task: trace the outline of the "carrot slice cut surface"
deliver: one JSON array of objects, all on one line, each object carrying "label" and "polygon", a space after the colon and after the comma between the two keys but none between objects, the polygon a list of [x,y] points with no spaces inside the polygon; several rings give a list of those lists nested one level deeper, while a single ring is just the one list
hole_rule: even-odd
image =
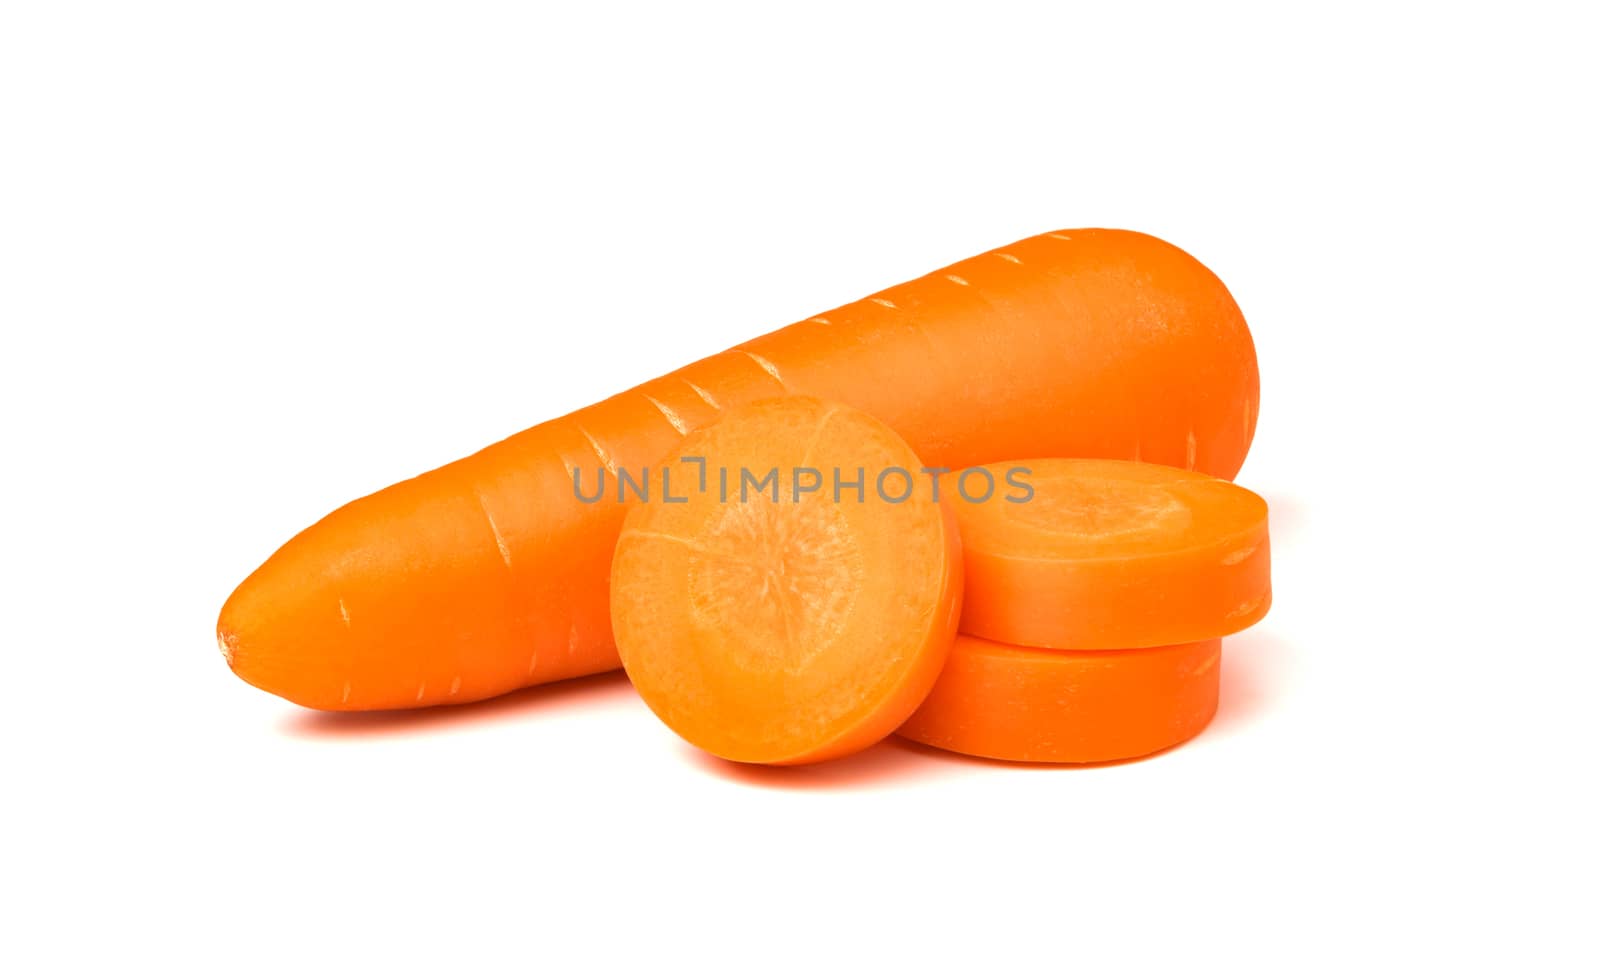
[{"label": "carrot slice cut surface", "polygon": [[945,668],[927,699],[898,732],[908,739],[959,753],[1002,760],[1068,763],[1104,762],[1142,757],[1185,741],[1201,732],[1216,712],[1219,690],[1221,643],[1219,638],[1183,645],[1112,651],[1062,651],[1004,645],[964,634],[956,639]]},{"label": "carrot slice cut surface", "polygon": [[933,480],[905,442],[884,424],[852,408],[803,396],[755,402],[688,436],[676,454],[657,466],[667,485],[630,509],[613,559],[610,609],[619,652],[631,681],[653,711],[690,743],[728,760],[778,764],[817,761],[862,749],[891,732],[916,708],[933,684],[954,636],[961,595],[960,545],[949,502],[936,502]]},{"label": "carrot slice cut surface", "polygon": [[1117,649],[1190,643],[1238,632],[1263,618],[1271,603],[1267,505],[1261,497],[1232,483],[1177,468],[1132,461],[1043,459],[992,464],[985,469],[999,482],[994,494],[976,503],[949,490],[961,526],[966,582],[961,631],[1005,643],[1061,649]]}]

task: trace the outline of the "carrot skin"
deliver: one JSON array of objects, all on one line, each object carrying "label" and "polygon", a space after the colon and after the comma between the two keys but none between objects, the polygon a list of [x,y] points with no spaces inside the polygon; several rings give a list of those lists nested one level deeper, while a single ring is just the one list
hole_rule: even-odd
[{"label": "carrot skin", "polygon": [[1259,383],[1253,343],[1238,308],[1222,283],[1198,261],[1162,240],[1128,231],[1085,229],[1038,235],[788,326],[339,508],[286,543],[232,593],[218,617],[217,640],[232,669],[245,681],[307,707],[331,710],[385,709],[473,701],[529,685],[618,668],[607,606],[609,565],[625,509],[611,497],[585,505],[572,492],[574,468],[592,485],[596,470],[640,470],[670,453],[685,432],[751,400],[794,392],[857,406],[902,434],[925,464],[956,467],[1005,459],[1053,456],[1134,457],[1233,478],[1245,456],[1255,428]]}]

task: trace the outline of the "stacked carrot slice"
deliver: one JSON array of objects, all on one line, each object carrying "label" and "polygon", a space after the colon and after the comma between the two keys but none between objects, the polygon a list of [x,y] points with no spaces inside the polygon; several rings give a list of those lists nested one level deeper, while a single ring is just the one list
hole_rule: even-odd
[{"label": "stacked carrot slice", "polygon": [[1223,636],[1245,629],[1266,614],[1271,596],[1266,502],[1241,486],[1185,470],[1138,462],[1099,460],[1036,460],[990,465],[991,475],[1024,478],[1027,490],[977,501],[957,496],[954,501],[964,547],[965,591],[960,630],[944,671],[918,710],[897,732],[909,739],[957,752],[1005,760],[1084,763],[1130,759],[1163,750],[1199,734],[1217,710]]}]

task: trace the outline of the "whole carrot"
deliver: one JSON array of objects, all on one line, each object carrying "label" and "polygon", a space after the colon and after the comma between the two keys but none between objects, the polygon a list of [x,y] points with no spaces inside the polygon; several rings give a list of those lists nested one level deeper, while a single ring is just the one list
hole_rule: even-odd
[{"label": "whole carrot", "polygon": [[1242,462],[1254,431],[1259,388],[1254,346],[1242,316],[1224,285],[1201,264],[1171,244],[1131,231],[1084,229],[1042,233],[786,327],[499,442],[477,453],[343,506],[287,542],[233,592],[218,618],[218,643],[233,670],[247,682],[306,706],[335,710],[377,709],[472,701],[524,686],[618,668],[608,612],[608,570],[626,506],[611,494],[589,503],[601,472],[614,495],[619,472],[635,476],[671,451],[685,433],[746,402],[791,393],[818,396],[857,407],[901,433],[926,465],[958,466],[1008,459],[1067,456],[1142,459],[1232,478]]}]

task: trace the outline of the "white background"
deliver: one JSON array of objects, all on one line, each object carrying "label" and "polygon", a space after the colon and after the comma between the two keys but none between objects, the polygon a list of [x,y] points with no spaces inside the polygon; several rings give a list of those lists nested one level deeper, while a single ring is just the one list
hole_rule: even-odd
[{"label": "white background", "polygon": [[[1203,956],[1596,954],[1596,573],[1596,65],[1577,6],[1261,5],[834,6],[401,3],[57,3],[0,7],[0,389],[4,405],[3,952],[10,956],[97,955],[723,955]],[[1080,225],[1140,228],[1186,247],[1228,282],[1255,330],[1263,377],[1260,431],[1240,479],[1272,501],[1277,604],[1265,623],[1226,642],[1224,703],[1212,728],[1188,746],[1144,763],[1091,769],[1030,769],[958,760],[891,742],[837,765],[781,773],[746,772],[699,756],[652,718],[619,675],[528,692],[474,707],[368,719],[313,715],[240,683],[217,656],[212,627],[223,598],[278,543],[338,504],[738,341],[1026,234]]]}]

